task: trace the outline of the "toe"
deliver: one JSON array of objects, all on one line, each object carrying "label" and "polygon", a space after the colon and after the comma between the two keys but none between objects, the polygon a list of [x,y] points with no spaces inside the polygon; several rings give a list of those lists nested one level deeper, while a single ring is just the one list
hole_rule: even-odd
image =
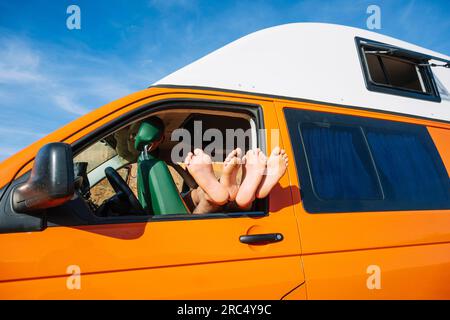
[{"label": "toe", "polygon": [[227,155],[227,156],[224,161],[224,163],[228,163],[232,158],[233,156],[232,155],[233,151],[231,152]]},{"label": "toe", "polygon": [[276,155],[280,154],[280,149],[277,145],[272,151],[272,155]]},{"label": "toe", "polygon": [[208,164],[212,163],[212,160],[210,156],[208,156],[210,155],[204,152],[202,150],[200,155],[203,163],[207,163]]},{"label": "toe", "polygon": [[197,156],[202,154],[203,152],[201,149],[197,148],[194,150],[194,154]]},{"label": "toe", "polygon": [[258,156],[261,161],[266,161],[267,158],[263,152],[260,152]]},{"label": "toe", "polygon": [[186,157],[184,161],[185,165],[189,165],[189,164],[192,159],[193,153],[191,152],[189,152]]},{"label": "toe", "polygon": [[237,151],[236,153],[236,149],[234,150],[232,150],[229,154],[227,158],[230,160],[231,159],[235,157],[236,157]]}]

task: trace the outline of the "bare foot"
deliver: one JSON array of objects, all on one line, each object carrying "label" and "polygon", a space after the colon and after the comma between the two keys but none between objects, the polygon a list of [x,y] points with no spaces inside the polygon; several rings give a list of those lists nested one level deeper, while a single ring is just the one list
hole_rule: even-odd
[{"label": "bare foot", "polygon": [[245,176],[239,188],[238,193],[235,200],[237,205],[241,208],[248,208],[250,204],[254,201],[256,191],[263,177],[264,172],[266,167],[266,163],[267,159],[263,152],[258,149],[253,150],[249,150],[243,159],[244,163],[245,172]]},{"label": "bare foot", "polygon": [[231,152],[226,158],[223,165],[222,176],[221,174],[220,183],[227,189],[229,196],[229,200],[234,201],[238,192],[239,186],[237,183],[237,176],[239,169],[241,166],[241,161],[242,151],[239,147]]},{"label": "bare foot", "polygon": [[279,147],[275,147],[267,161],[267,167],[266,174],[263,178],[261,183],[258,188],[256,192],[256,198],[265,198],[269,194],[273,187],[277,184],[281,177],[285,174],[288,164],[288,158],[286,154],[284,149],[280,149]]},{"label": "bare foot", "polygon": [[205,192],[209,197],[210,201],[214,202],[216,204],[221,205],[227,202],[229,196],[226,188],[219,183],[216,178],[213,170],[210,156],[205,153],[200,149],[195,149],[193,154],[190,152],[185,159],[185,163],[189,172],[198,184]]}]

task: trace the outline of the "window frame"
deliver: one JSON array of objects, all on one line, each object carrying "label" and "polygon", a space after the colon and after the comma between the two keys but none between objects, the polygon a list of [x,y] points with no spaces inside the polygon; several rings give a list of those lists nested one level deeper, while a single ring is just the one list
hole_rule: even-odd
[{"label": "window frame", "polygon": [[444,61],[441,59],[395,46],[359,37],[355,37],[356,46],[365,82],[366,88],[370,91],[423,100],[440,103],[441,99],[433,73],[430,66],[420,66],[420,72],[424,86],[430,91],[428,92],[422,92],[410,89],[391,86],[392,85],[378,83],[372,80],[366,57],[365,48],[369,47],[376,50],[395,50],[395,57],[400,58],[409,59],[409,61],[415,61],[418,63],[429,63],[429,60],[435,60]]},{"label": "window frame", "polygon": [[[382,179],[371,149],[366,137],[366,130],[373,128],[377,130],[385,130],[389,132],[398,131],[422,135],[423,142],[429,151],[433,161],[438,165],[437,169],[439,176],[448,177],[448,174],[438,150],[425,126],[401,122],[334,113],[330,113],[300,109],[286,106],[283,110],[295,158],[298,180],[300,186],[303,206],[306,212],[312,214],[343,213],[370,212],[397,211],[428,210],[445,210],[450,209],[450,201],[447,207],[433,207],[432,200],[430,207],[419,207],[417,204],[406,201],[393,201],[386,192]],[[300,129],[301,123],[324,122],[324,120],[332,124],[358,127],[362,130],[365,143],[375,170],[382,194],[382,199],[374,200],[322,200],[315,195],[311,171],[309,167],[305,148]]]},{"label": "window frame", "polygon": [[[158,112],[162,111],[178,109],[188,109],[195,105],[195,110],[202,110],[225,111],[245,113],[253,119],[257,130],[256,142],[262,150],[266,149],[265,137],[262,130],[257,129],[264,129],[264,119],[261,105],[239,102],[232,102],[204,99],[182,99],[169,99],[152,102],[143,105],[117,118],[88,134],[72,144],[73,155],[76,155],[86,149],[91,145],[130,123],[150,116]],[[243,211],[226,213],[222,212],[202,214],[177,214],[136,216],[98,217],[91,213],[83,212],[86,208],[80,203],[81,199],[75,200],[79,202],[73,204],[74,210],[67,210],[66,208],[72,205],[70,202],[65,204],[66,209],[60,210],[61,216],[50,214],[47,220],[47,227],[91,225],[137,223],[193,220],[216,219],[248,217],[252,217],[256,218],[269,216],[269,210],[268,199],[261,200],[261,204],[265,209],[261,211]],[[50,210],[58,210],[58,207]],[[56,220],[52,219],[54,216]]]},{"label": "window frame", "polygon": [[[15,187],[25,182],[31,174],[31,170],[11,182],[6,188],[0,189],[0,195],[3,195],[0,204],[3,209],[0,213],[0,233],[39,232],[51,227],[67,227],[105,225],[156,222],[215,219],[254,218],[269,217],[269,198],[259,201],[263,210],[257,211],[222,213],[211,213],[199,215],[192,214],[186,215],[173,214],[161,216],[136,216],[100,217],[95,216],[86,203],[77,196],[63,205],[34,214],[26,215],[14,212],[12,208],[12,192]],[[199,110],[216,110],[247,113],[254,121],[255,129],[264,129],[264,120],[262,106],[256,102],[254,103],[236,102],[208,99],[176,98],[168,98],[143,104],[124,114],[119,116],[72,143],[71,147],[75,156],[93,144],[130,123],[149,116],[157,112],[174,109],[186,109],[193,106]],[[262,150],[266,151],[266,138],[262,130],[256,130],[256,141]]]}]

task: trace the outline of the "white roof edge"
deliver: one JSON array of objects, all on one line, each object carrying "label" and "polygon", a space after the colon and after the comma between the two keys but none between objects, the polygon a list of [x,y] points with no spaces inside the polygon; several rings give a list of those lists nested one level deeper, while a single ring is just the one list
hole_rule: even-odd
[{"label": "white roof edge", "polygon": [[292,23],[272,27],[255,32],[238,39],[178,70],[158,81],[153,85],[173,85],[214,88],[310,100],[393,112],[446,121],[450,121],[450,96],[445,96],[445,91],[450,93],[450,70],[445,68],[433,68],[433,73],[442,87],[441,102],[435,102],[375,92],[367,90],[355,42],[355,36],[392,45],[445,60],[450,60],[449,56],[394,38],[366,30],[333,24],[317,23]]}]

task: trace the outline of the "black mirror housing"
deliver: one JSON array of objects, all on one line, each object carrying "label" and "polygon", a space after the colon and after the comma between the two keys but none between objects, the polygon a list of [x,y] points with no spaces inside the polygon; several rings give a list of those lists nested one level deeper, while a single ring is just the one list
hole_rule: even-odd
[{"label": "black mirror housing", "polygon": [[72,198],[74,193],[74,171],[72,150],[70,145],[65,143],[49,143],[41,148],[36,156],[30,177],[25,183],[18,186],[13,190],[12,204],[15,212],[26,213],[37,211],[58,206],[66,202]]}]

